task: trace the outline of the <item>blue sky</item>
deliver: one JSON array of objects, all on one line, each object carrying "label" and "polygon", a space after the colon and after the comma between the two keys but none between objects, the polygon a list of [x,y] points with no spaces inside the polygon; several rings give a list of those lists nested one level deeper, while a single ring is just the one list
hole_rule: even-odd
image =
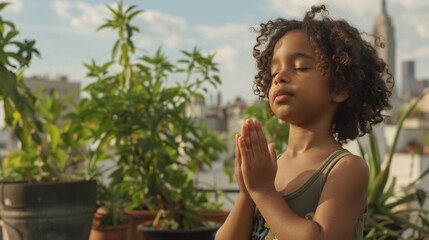
[{"label": "blue sky", "polygon": [[[160,45],[172,60],[178,60],[181,50],[190,50],[196,46],[204,52],[216,52],[216,61],[220,64],[222,85],[218,90],[223,93],[223,104],[239,96],[248,100],[256,99],[252,92],[252,82],[255,71],[251,50],[256,35],[248,30],[264,21],[279,17],[301,19],[308,7],[317,3],[326,3],[333,18],[344,18],[362,31],[371,32],[373,22],[381,7],[380,0],[328,0],[324,1],[304,0],[222,0],[212,1],[190,0],[123,0],[124,5],[136,5],[144,11],[134,22],[141,30],[134,40],[139,50],[152,54]],[[115,39],[111,33],[106,31],[96,32],[95,30],[108,16],[105,5],[112,5],[116,1],[90,0],[8,0],[13,4],[1,13],[3,17],[14,22],[21,32],[20,38],[36,39],[37,46],[43,57],[34,60],[25,75],[47,75],[51,77],[59,74],[68,76],[71,81],[79,81],[84,85],[89,82],[83,64],[94,59],[99,62],[105,62],[109,57],[111,48]],[[429,21],[429,0],[387,0],[387,9],[396,27],[397,59],[397,79],[400,80],[400,61],[414,59],[416,62],[416,74],[418,78],[429,78],[429,25],[425,24]]]}]

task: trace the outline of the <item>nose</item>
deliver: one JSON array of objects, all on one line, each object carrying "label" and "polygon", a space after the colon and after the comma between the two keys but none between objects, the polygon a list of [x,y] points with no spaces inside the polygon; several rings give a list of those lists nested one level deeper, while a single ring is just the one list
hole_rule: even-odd
[{"label": "nose", "polygon": [[276,85],[277,85],[281,83],[285,83],[289,82],[288,78],[285,73],[284,71],[281,71],[277,74],[276,75],[273,80],[273,84]]}]

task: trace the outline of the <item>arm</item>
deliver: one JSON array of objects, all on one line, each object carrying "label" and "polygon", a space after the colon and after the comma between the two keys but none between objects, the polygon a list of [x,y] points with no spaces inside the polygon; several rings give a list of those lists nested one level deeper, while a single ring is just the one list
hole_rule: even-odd
[{"label": "arm", "polygon": [[250,197],[246,197],[245,195],[240,193],[239,197],[231,210],[224,224],[220,228],[216,234],[215,240],[249,240],[251,236],[251,230],[254,212],[255,210],[255,205],[253,201]]},{"label": "arm", "polygon": [[[285,239],[328,239],[332,240],[339,239],[350,239],[353,230],[359,215],[362,211],[366,196],[368,180],[368,168],[365,162],[357,156],[348,156],[341,160],[332,170],[325,185],[314,216],[313,220],[307,220],[297,215],[292,211],[284,200],[280,193],[277,192],[274,186],[274,180],[271,176],[271,172],[276,169],[273,156],[266,146],[262,131],[257,123],[249,123],[249,139],[240,138],[240,150],[242,154],[242,170],[246,187],[259,210],[272,230],[280,240]],[[267,160],[271,156],[271,161]]]},{"label": "arm", "polygon": [[244,185],[243,177],[241,171],[241,154],[239,150],[237,142],[240,136],[239,134],[236,135],[235,160],[235,174],[236,178],[240,191],[239,197],[238,198],[230,212],[225,222],[221,227],[216,234],[215,239],[218,240],[249,240],[251,236],[251,230],[254,213],[255,209],[255,205],[248,192]]}]

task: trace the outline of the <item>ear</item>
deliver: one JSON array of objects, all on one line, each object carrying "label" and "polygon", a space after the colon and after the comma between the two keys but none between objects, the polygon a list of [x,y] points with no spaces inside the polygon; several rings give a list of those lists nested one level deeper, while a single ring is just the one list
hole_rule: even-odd
[{"label": "ear", "polygon": [[331,93],[332,97],[332,101],[336,103],[341,103],[345,101],[349,98],[348,92],[344,90],[334,90],[332,94]]}]

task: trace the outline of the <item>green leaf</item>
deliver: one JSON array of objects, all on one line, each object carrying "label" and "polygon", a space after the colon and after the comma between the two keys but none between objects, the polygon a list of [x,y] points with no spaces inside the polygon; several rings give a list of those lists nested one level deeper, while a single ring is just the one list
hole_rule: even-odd
[{"label": "green leaf", "polygon": [[[142,10],[137,10],[128,15],[128,19],[130,20],[134,18],[136,16],[142,12],[144,11]],[[127,10],[127,12],[131,10],[131,7]],[[133,7],[134,7],[136,6],[131,6]]]},{"label": "green leaf", "polygon": [[384,204],[390,197],[394,196],[395,187],[396,183],[396,177],[393,177],[389,187],[388,188],[381,196],[379,202],[379,204]]},{"label": "green leaf", "polygon": [[4,8],[8,5],[10,5],[10,3],[8,2],[3,2],[5,3],[0,3],[0,10],[4,10],[2,9]]},{"label": "green leaf", "polygon": [[378,174],[380,172],[381,166],[380,151],[379,150],[377,137],[375,133],[373,132],[372,131],[370,135],[369,133],[369,141],[370,147],[369,151],[370,159],[372,159],[372,164],[369,165],[374,168],[375,175],[376,174]]},{"label": "green leaf", "polygon": [[380,172],[380,173],[375,179],[372,187],[371,188],[371,192],[368,193],[368,204],[377,205],[380,203],[381,197],[386,184],[388,179],[389,173],[388,169],[384,169],[384,170]]},{"label": "green leaf", "polygon": [[422,189],[416,189],[416,193],[417,199],[421,207],[423,207],[424,206],[427,195],[425,191]]},{"label": "green leaf", "polygon": [[60,132],[59,128],[55,125],[51,124],[46,124],[43,126],[44,132],[45,130],[48,134],[50,139],[52,149],[56,149],[57,146],[59,142],[60,138]]},{"label": "green leaf", "polygon": [[427,87],[418,97],[413,100],[410,107],[401,115],[397,124],[397,129],[395,133],[394,139],[388,155],[387,163],[386,164],[386,168],[390,168],[391,163],[395,152],[396,152],[396,147],[403,124],[405,120],[414,110],[417,106],[419,102],[423,99],[424,96],[429,93],[429,89]]},{"label": "green leaf", "polygon": [[33,132],[31,135],[32,139],[35,143],[39,145],[42,144],[42,140],[40,136],[37,132]]},{"label": "green leaf", "polygon": [[118,51],[119,43],[120,45],[120,40],[117,40],[114,45],[112,52],[112,56],[111,57],[113,61],[116,57]]},{"label": "green leaf", "polygon": [[425,228],[422,227],[412,222],[411,219],[407,219],[407,216],[404,216],[404,217],[397,214],[394,214],[390,212],[383,209],[381,209],[381,213],[382,213],[387,216],[393,220],[406,226],[412,229],[413,229],[423,232],[421,233],[429,234],[429,229]]}]

